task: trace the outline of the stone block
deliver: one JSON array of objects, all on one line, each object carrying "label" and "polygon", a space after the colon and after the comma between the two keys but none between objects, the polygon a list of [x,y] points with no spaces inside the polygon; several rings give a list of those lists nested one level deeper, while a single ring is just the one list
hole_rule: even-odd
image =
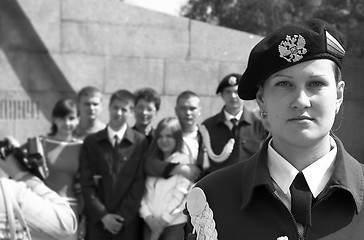
[{"label": "stone block", "polygon": [[[62,0],[17,0],[19,1],[12,1],[18,3],[20,8],[18,12],[23,12],[23,15],[19,14],[19,16],[13,21],[22,22],[22,26],[27,29],[24,29],[27,34],[26,38],[30,41],[34,41],[33,45],[43,45],[44,48],[50,51],[54,51],[59,52],[60,48],[60,35],[61,13],[61,4]],[[26,22],[29,21],[29,24]]]},{"label": "stone block", "polygon": [[6,85],[6,90],[11,91],[27,89],[29,88],[29,58],[27,53],[21,52],[16,52],[8,51],[4,52],[0,51],[1,55],[0,60],[0,84],[4,89]]},{"label": "stone block", "polygon": [[63,75],[74,91],[78,92],[82,88],[86,86],[93,86],[103,91],[104,84],[104,80],[105,62],[104,57],[95,55],[73,54],[52,54],[53,59]]},{"label": "stone block", "polygon": [[151,27],[175,29],[187,29],[188,23],[188,19],[169,15],[127,4],[119,0],[62,0],[62,19],[68,21],[92,22],[134,26],[143,27]]},{"label": "stone block", "polygon": [[246,63],[240,62],[220,62],[219,65],[219,81],[228,74],[233,73],[243,74],[246,68]]},{"label": "stone block", "polygon": [[174,108],[175,108],[176,98],[176,96],[174,95],[162,95],[161,98],[161,104],[160,109],[157,115],[155,121],[154,119],[153,125],[156,127],[159,121],[164,118],[167,117],[176,116]]},{"label": "stone block", "polygon": [[22,91],[0,91],[0,122],[2,127],[0,129],[0,136],[11,135],[17,138],[20,142],[24,142],[27,137],[39,135],[44,133],[46,129],[49,129],[49,125],[48,120],[44,116],[44,112],[51,112],[51,106],[47,107],[46,105],[50,103],[54,95],[50,94],[45,98],[44,95],[37,93],[36,97],[28,92]]},{"label": "stone block", "polygon": [[202,61],[194,60],[186,61],[180,60],[182,61],[166,60],[165,79],[165,92],[168,94],[177,95],[183,91],[187,90],[191,90],[195,92],[200,95],[210,95],[215,93],[216,88],[218,81],[219,70],[218,62],[212,61]]},{"label": "stone block", "polygon": [[250,52],[256,43],[262,39],[262,37],[255,35],[222,27],[215,26],[205,23],[192,20],[191,25],[191,59],[204,59],[224,61],[231,61],[246,62]]},{"label": "stone block", "polygon": [[113,92],[118,89],[127,89],[132,92],[139,88],[146,87],[150,87],[154,88],[157,92],[162,93],[163,87],[164,61],[159,59],[126,58],[109,58],[107,61],[105,76],[105,92],[109,93]]},{"label": "stone block", "polygon": [[63,47],[63,51],[68,52],[92,54],[131,57],[160,58],[185,58],[188,52],[189,41],[187,28],[183,31],[176,29],[154,28],[115,25],[95,23],[86,23],[66,22],[62,25]]},{"label": "stone block", "polygon": [[38,54],[29,54],[30,62],[29,60],[30,78],[29,90],[32,91],[50,92],[54,92],[75,93],[71,85],[60,67],[53,57],[47,53],[42,53]]},{"label": "stone block", "polygon": [[5,136],[12,136],[16,138],[17,139],[19,139],[17,135],[16,134],[16,125],[15,121],[9,121],[0,119],[0,126],[1,124],[0,133],[0,141],[4,139]]},{"label": "stone block", "polygon": [[43,135],[47,135],[50,131],[51,123],[49,122],[44,118],[37,120],[32,120],[18,121],[14,122],[15,128],[14,134],[20,143],[24,143],[26,142],[28,138]]},{"label": "stone block", "polygon": [[223,105],[223,101],[220,96],[216,95],[212,96],[202,96],[201,99],[201,114],[200,121],[201,123],[206,119],[220,112],[224,104]]}]

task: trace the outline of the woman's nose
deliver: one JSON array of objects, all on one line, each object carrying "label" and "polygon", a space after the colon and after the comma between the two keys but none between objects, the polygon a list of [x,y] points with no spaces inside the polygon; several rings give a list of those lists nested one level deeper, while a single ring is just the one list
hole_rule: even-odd
[{"label": "woman's nose", "polygon": [[303,90],[299,90],[294,97],[294,98],[292,102],[292,107],[296,109],[302,109],[307,108],[311,106],[310,98],[308,94]]}]

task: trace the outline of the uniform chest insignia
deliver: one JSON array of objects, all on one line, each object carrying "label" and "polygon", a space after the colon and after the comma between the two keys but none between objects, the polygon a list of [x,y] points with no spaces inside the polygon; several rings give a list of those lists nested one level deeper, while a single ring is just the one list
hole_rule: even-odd
[{"label": "uniform chest insignia", "polygon": [[289,62],[296,62],[302,59],[303,58],[302,54],[303,55],[307,53],[307,49],[305,48],[306,42],[304,38],[300,35],[293,35],[293,37],[287,35],[285,41],[281,41],[281,42],[278,47],[279,53],[280,53],[280,57],[283,58]]},{"label": "uniform chest insignia", "polygon": [[213,218],[213,213],[207,202],[205,194],[201,188],[196,187],[196,188],[191,189],[188,195],[187,200],[187,209],[191,217],[191,223],[193,226],[193,234],[196,234],[197,236],[196,240],[217,240],[217,232],[215,226],[215,222]]}]

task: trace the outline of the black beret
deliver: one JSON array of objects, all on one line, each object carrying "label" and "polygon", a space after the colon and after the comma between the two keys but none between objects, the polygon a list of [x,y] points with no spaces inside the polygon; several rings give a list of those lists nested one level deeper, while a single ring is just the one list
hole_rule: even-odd
[{"label": "black beret", "polygon": [[333,61],[341,68],[342,61],[345,54],[344,43],[344,38],[341,32],[325,21],[317,19],[313,19],[305,21],[286,25],[277,29],[260,41],[252,50],[249,56],[247,67],[240,80],[238,91],[240,99],[249,100],[255,99],[258,86],[272,74],[281,70],[305,61],[316,59],[329,59]]},{"label": "black beret", "polygon": [[233,73],[226,75],[220,82],[217,88],[216,93],[217,94],[223,91],[223,89],[227,87],[234,86],[238,85],[240,80],[241,74]]}]

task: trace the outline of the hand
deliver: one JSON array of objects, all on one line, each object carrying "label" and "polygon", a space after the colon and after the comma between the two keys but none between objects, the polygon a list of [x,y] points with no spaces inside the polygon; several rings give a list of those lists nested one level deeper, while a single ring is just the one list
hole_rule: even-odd
[{"label": "hand", "polygon": [[11,136],[7,136],[3,139],[9,142],[11,146],[12,145],[14,147],[20,147],[20,143],[13,137]]},{"label": "hand", "polygon": [[179,164],[172,170],[171,174],[174,175],[178,174],[183,176],[193,182],[195,182],[198,178],[201,172],[201,171],[196,165],[192,164]]},{"label": "hand", "polygon": [[168,224],[164,219],[160,218],[156,218],[152,216],[149,216],[144,219],[145,221],[148,225],[151,230],[151,236],[150,240],[158,240],[164,229]]},{"label": "hand", "polygon": [[103,224],[105,229],[109,231],[109,232],[113,234],[117,234],[122,228],[124,219],[120,216],[116,214],[106,214],[101,220]]},{"label": "hand", "polygon": [[161,216],[160,218],[156,218],[159,224],[159,225],[163,227],[163,230],[168,224],[167,220],[166,222]]},{"label": "hand", "polygon": [[147,224],[151,230],[153,232],[157,232],[160,227],[159,223],[156,218],[155,218],[151,215],[149,216],[147,216],[144,220]]}]

